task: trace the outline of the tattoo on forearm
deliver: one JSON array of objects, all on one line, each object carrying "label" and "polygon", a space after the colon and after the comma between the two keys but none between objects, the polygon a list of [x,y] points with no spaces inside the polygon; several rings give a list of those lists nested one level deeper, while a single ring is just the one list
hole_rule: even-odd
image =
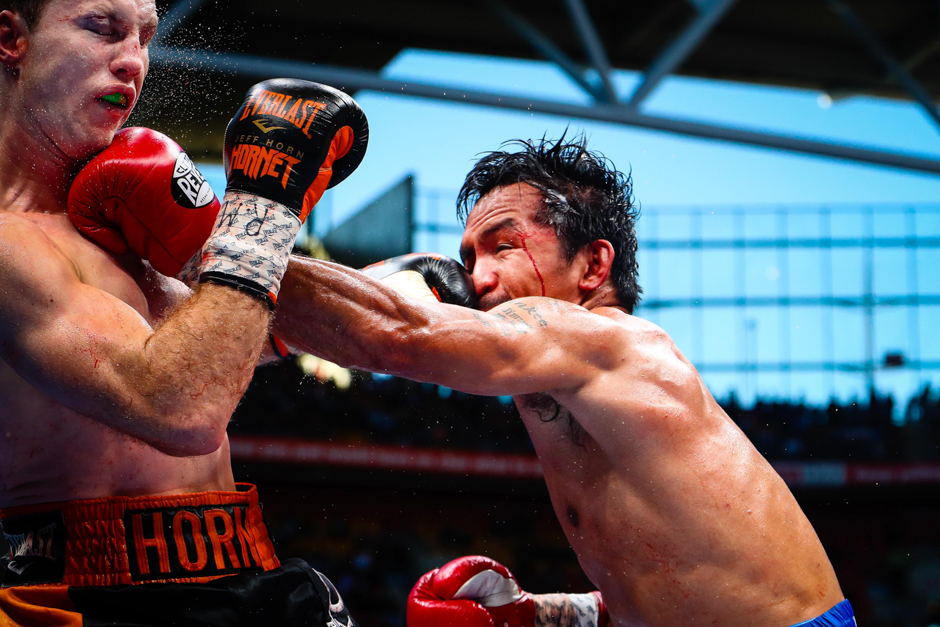
[{"label": "tattoo on forearm", "polygon": [[536,602],[536,615],[534,623],[534,627],[596,627],[598,622],[598,611],[596,597],[591,594],[571,594],[558,593],[554,594],[532,595]]}]

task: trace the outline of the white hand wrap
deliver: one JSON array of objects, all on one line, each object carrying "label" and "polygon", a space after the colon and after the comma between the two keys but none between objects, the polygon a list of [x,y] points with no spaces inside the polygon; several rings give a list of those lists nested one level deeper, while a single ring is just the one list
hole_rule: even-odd
[{"label": "white hand wrap", "polygon": [[229,191],[224,197],[214,231],[204,246],[198,260],[194,257],[181,272],[191,277],[198,271],[199,282],[209,281],[225,284],[246,291],[267,302],[273,308],[294,242],[301,226],[299,218],[284,205],[250,194]]},{"label": "white hand wrap", "polygon": [[577,618],[576,627],[598,627],[599,623],[599,608],[598,599],[596,595],[592,593],[584,594],[568,594],[569,600],[576,610]]}]

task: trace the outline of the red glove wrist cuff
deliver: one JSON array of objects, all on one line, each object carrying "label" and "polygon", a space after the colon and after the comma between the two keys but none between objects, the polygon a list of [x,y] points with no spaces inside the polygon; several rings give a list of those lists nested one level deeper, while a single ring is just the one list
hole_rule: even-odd
[{"label": "red glove wrist cuff", "polygon": [[269,333],[269,340],[275,356],[281,359],[289,358],[292,354],[289,348],[282,340],[272,333]]},{"label": "red glove wrist cuff", "polygon": [[596,597],[598,606],[598,627],[608,627],[610,624],[610,620],[606,605],[600,592],[598,591],[592,591],[592,594]]}]

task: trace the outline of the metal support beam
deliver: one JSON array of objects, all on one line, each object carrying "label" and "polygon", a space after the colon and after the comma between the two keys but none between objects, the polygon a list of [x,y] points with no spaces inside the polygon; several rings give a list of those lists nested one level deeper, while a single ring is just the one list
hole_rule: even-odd
[{"label": "metal support beam", "polygon": [[934,39],[922,46],[912,54],[908,55],[901,63],[905,70],[911,72],[924,62],[926,59],[940,51],[940,36]]},{"label": "metal support beam", "polygon": [[925,111],[934,121],[936,125],[940,128],[940,111],[929,94],[914,78],[890,53],[881,43],[852,9],[849,5],[841,0],[827,0],[831,10],[843,19],[852,29],[869,51],[887,70],[893,79],[907,90],[915,100],[919,102]]},{"label": "metal support beam", "polygon": [[150,45],[163,45],[168,37],[194,15],[205,2],[205,0],[178,0],[160,21],[160,26],[156,35]]},{"label": "metal support beam", "polygon": [[645,74],[643,82],[639,85],[632,95],[628,104],[632,107],[637,107],[659,83],[663,78],[674,71],[700,43],[733,4],[736,0],[714,0],[706,4],[700,0],[694,4],[699,8],[700,13],[685,29],[653,62]]},{"label": "metal support beam", "polygon": [[495,12],[539,53],[546,59],[556,64],[574,81],[595,100],[601,101],[605,100],[605,95],[586,79],[583,67],[569,57],[549,39],[523,18],[511,10],[500,0],[488,0],[488,3]]},{"label": "metal support beam", "polygon": [[582,0],[565,0],[567,6],[583,44],[594,68],[599,74],[605,96],[604,101],[611,103],[618,103],[618,98],[610,77],[611,67],[602,43]]},{"label": "metal support beam", "polygon": [[940,174],[940,160],[929,157],[823,142],[792,136],[770,134],[677,119],[645,115],[633,109],[617,105],[600,105],[588,106],[462,89],[454,87],[387,79],[375,72],[232,53],[218,53],[200,50],[157,47],[150,50],[151,60],[158,63],[234,74],[261,80],[277,76],[290,77],[322,82],[350,91],[364,89],[386,93],[487,106],[499,108],[599,121],[696,137],[897,168],[901,169]]}]

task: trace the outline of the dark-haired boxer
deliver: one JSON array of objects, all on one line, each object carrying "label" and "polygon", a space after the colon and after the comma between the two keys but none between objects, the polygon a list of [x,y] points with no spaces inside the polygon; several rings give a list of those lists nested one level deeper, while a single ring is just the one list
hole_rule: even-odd
[{"label": "dark-haired boxer", "polygon": [[483,157],[471,171],[458,198],[465,227],[460,250],[482,311],[407,297],[375,279],[332,263],[293,259],[283,287],[284,301],[316,292],[316,307],[280,312],[275,325],[290,343],[337,363],[434,383],[477,395],[512,395],[537,451],[557,515],[585,571],[603,595],[527,595],[520,591],[503,566],[480,568],[477,557],[455,563],[423,577],[409,601],[410,627],[445,625],[464,627],[596,626],[607,610],[615,625],[721,625],[727,627],[785,627],[807,621],[814,627],[852,627],[852,612],[814,530],[782,480],[713,399],[694,368],[660,328],[631,315],[638,299],[634,203],[629,179],[579,141],[522,142]]},{"label": "dark-haired boxer", "polygon": [[[300,560],[278,561],[268,537],[254,488],[233,482],[226,426],[268,343],[270,318],[295,234],[326,187],[338,183],[358,165],[365,149],[368,124],[351,98],[326,86],[294,81],[269,81],[253,87],[225,134],[230,185],[221,205],[187,156],[169,139],[148,129],[120,129],[137,103],[148,67],[148,44],[158,25],[153,0],[0,0],[0,519],[11,550],[0,575],[0,625],[354,625],[331,582]],[[196,292],[172,277],[190,280]]]}]

